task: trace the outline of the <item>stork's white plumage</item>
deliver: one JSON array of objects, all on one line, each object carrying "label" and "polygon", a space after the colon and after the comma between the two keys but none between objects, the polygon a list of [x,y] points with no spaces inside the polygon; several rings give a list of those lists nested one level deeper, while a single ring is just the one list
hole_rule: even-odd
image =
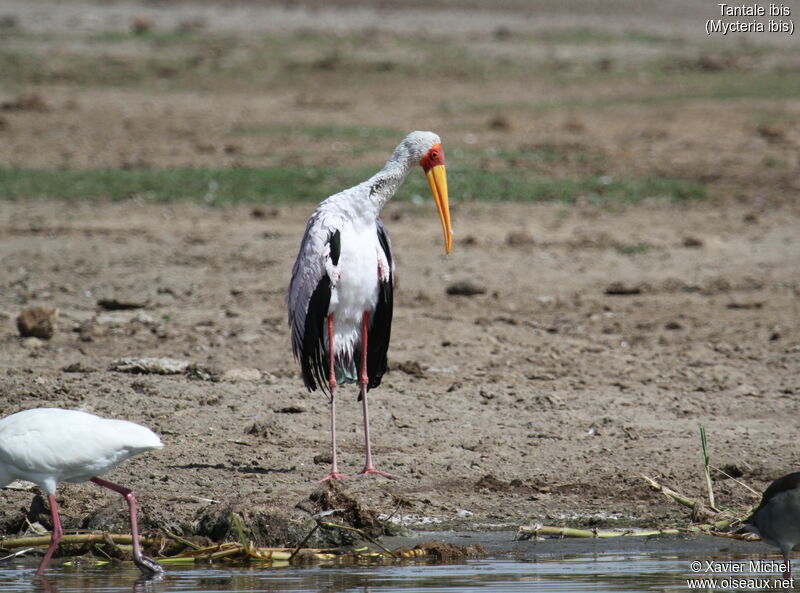
[{"label": "stork's white plumage", "polygon": [[367,390],[379,385],[386,369],[388,345],[391,331],[394,265],[389,235],[380,218],[381,209],[395,193],[412,167],[417,163],[423,167],[438,209],[447,253],[452,249],[452,237],[444,156],[439,137],[434,133],[417,131],[408,135],[395,150],[381,171],[363,183],[331,196],[320,204],[308,222],[293,269],[287,300],[294,356],[299,361],[305,386],[312,392],[319,386],[330,393],[332,470],[323,480],[344,478],[338,471],[335,431],[335,396],[337,383],[359,383],[364,419],[366,459],[362,475],[375,474],[390,476],[374,469],[371,455]]},{"label": "stork's white plumage", "polygon": [[163,447],[163,443],[150,429],[132,422],[102,418],[85,412],[55,408],[40,408],[18,412],[0,420],[0,489],[17,479],[34,482],[47,494],[51,510],[53,525],[51,542],[36,574],[42,575],[62,535],[55,496],[57,483],[61,481],[77,483],[91,481],[117,492],[125,497],[130,509],[135,563],[144,573],[162,572],[159,565],[142,554],[139,545],[135,495],[131,490],[98,478],[125,460],[142,452]]}]

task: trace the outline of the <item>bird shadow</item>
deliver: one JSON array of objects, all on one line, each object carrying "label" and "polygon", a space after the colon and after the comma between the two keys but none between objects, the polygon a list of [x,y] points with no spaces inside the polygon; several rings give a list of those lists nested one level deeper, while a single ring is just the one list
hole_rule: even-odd
[{"label": "bird shadow", "polygon": [[217,469],[244,474],[256,474],[289,473],[296,470],[296,466],[292,466],[287,468],[271,468],[249,467],[231,467],[221,463],[215,464],[193,463],[169,466],[174,469]]}]

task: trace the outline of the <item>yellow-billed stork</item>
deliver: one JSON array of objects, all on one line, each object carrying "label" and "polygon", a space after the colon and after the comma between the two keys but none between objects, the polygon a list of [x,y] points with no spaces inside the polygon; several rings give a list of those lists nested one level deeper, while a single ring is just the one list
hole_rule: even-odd
[{"label": "yellow-billed stork", "polygon": [[444,236],[446,254],[452,249],[452,237],[444,156],[440,139],[435,133],[416,131],[408,135],[397,147],[381,171],[362,183],[331,196],[320,204],[308,222],[293,269],[287,300],[294,358],[300,363],[304,383],[309,392],[319,387],[329,392],[332,469],[321,481],[348,477],[339,473],[337,461],[335,399],[337,383],[359,383],[359,399],[362,403],[366,460],[361,475],[395,476],[375,469],[371,454],[367,390],[379,386],[387,367],[387,354],[392,322],[394,262],[388,233],[379,215],[383,207],[395,193],[414,164],[422,165],[438,209]]}]

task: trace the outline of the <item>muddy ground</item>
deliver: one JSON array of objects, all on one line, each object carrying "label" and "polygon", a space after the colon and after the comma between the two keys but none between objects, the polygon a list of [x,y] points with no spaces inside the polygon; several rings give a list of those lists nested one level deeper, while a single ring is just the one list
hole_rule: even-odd
[{"label": "muddy ground", "polygon": [[[689,512],[646,487],[644,473],[696,499],[705,495],[698,424],[707,429],[712,462],[758,489],[800,464],[795,435],[800,389],[800,211],[796,206],[800,103],[793,97],[676,98],[651,103],[648,92],[673,88],[671,81],[630,79],[625,66],[607,81],[595,57],[567,44],[532,59],[559,59],[574,76],[554,82],[543,72],[526,79],[518,69],[480,75],[444,74],[435,96],[450,102],[429,110],[418,72],[405,67],[419,57],[409,48],[388,71],[366,69],[356,41],[345,38],[331,64],[329,45],[288,49],[286,85],[264,89],[231,73],[228,88],[147,68],[154,56],[210,51],[220,59],[257,46],[249,37],[203,49],[121,42],[120,46],[49,36],[57,28],[85,26],[35,2],[10,4],[23,33],[7,35],[4,48],[50,56],[44,76],[19,68],[17,81],[4,80],[0,165],[46,169],[272,166],[288,161],[306,166],[380,166],[400,137],[347,135],[331,140],[287,132],[284,124],[436,129],[449,147],[481,147],[477,167],[513,177],[516,167],[536,166],[549,175],[659,176],[692,180],[705,188],[701,200],[608,203],[577,195],[574,203],[489,203],[452,197],[455,247],[445,258],[433,203],[389,203],[385,213],[399,268],[389,372],[371,398],[375,462],[398,480],[352,478],[332,498],[314,481],[327,473],[328,413],[326,396],[304,391],[291,355],[284,300],[292,263],[312,204],[206,206],[184,202],[161,204],[137,194],[121,202],[22,198],[0,204],[0,409],[5,413],[38,406],[72,407],[144,423],[163,436],[165,449],[135,458],[107,476],[138,491],[143,528],[222,538],[231,506],[243,514],[260,543],[293,543],[308,524],[308,512],[354,497],[365,509],[412,527],[477,529],[530,523],[658,525],[689,522]],[[748,58],[673,42],[640,42],[627,54],[601,36],[612,66],[656,58],[687,65],[696,83],[706,68],[736,77],[796,66],[794,55],[766,46]],[[67,485],[58,490],[66,527],[124,525],[123,503],[91,485]],[[488,18],[477,41],[468,25],[448,32],[453,44],[472,43],[482,58],[512,62],[538,43],[502,30],[516,6],[510,3],[500,22]],[[356,474],[363,465],[360,411],[353,388],[342,390],[338,412],[341,470]],[[139,84],[76,76],[70,56],[112,52],[143,81]],[[0,533],[16,533],[39,516],[32,490],[0,490]],[[49,340],[21,339],[14,324],[19,311],[34,304],[59,308],[58,332]],[[191,371],[177,375],[131,374],[109,370],[121,357],[168,357],[193,363]],[[715,490],[719,507],[744,509],[755,501],[744,488],[716,473]],[[123,17],[88,19],[90,27],[127,30],[131,16],[154,8],[118,2]],[[524,152],[533,144],[557,155],[542,162],[503,157],[503,150]],[[447,287],[467,279],[485,290],[472,296],[447,295]],[[396,38],[370,45],[370,56],[398,55]],[[179,22],[188,3],[180,3],[152,17]],[[299,39],[321,24],[311,11],[297,26]],[[113,298],[138,308],[107,311],[100,300]],[[669,29],[662,14],[657,29],[679,36],[685,14]],[[24,106],[20,92],[39,95],[45,106]],[[245,125],[274,130],[276,134],[234,134]],[[588,102],[604,92],[611,101],[596,107]],[[558,109],[560,100],[579,101],[574,109]],[[101,8],[80,3],[79,15]],[[614,31],[614,11],[604,21]]]}]

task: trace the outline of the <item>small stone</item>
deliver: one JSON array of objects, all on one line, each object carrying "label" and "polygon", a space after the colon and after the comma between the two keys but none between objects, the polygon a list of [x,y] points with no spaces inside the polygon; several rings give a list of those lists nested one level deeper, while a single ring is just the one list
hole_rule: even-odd
[{"label": "small stone", "polygon": [[270,219],[277,218],[280,214],[279,208],[273,207],[268,208],[263,206],[256,206],[251,209],[250,214],[252,218],[259,219]]},{"label": "small stone", "polygon": [[206,365],[196,364],[192,364],[184,371],[188,379],[213,382],[220,382],[220,372],[216,369]]},{"label": "small stone", "polygon": [[682,326],[679,322],[675,321],[670,321],[665,324],[665,329],[670,330],[681,330]]},{"label": "small stone", "polygon": [[138,16],[133,18],[130,25],[130,29],[133,34],[140,35],[151,31],[155,25],[154,20],[146,16]]},{"label": "small stone", "polygon": [[94,372],[97,370],[83,363],[84,362],[77,361],[61,368],[62,372],[71,373],[87,373]]},{"label": "small stone", "polygon": [[696,237],[691,236],[683,237],[682,243],[683,247],[690,248],[701,248],[704,244],[702,240]]},{"label": "small stone", "polygon": [[605,294],[617,296],[636,295],[641,294],[642,290],[640,286],[632,285],[627,285],[620,281],[616,281],[608,285],[605,290]]},{"label": "small stone", "polygon": [[98,299],[97,304],[100,308],[108,311],[140,309],[146,307],[148,303],[147,299],[131,298],[115,298],[104,298]]},{"label": "small stone", "polygon": [[23,310],[17,318],[17,325],[20,335],[24,337],[34,337],[48,340],[54,335],[58,318],[58,309],[42,306],[38,306]]},{"label": "small stone", "polygon": [[33,349],[41,347],[46,343],[44,341],[36,337],[29,337],[22,340],[21,344],[23,348],[29,349]]},{"label": "small stone", "polygon": [[739,309],[743,310],[750,309],[761,309],[764,303],[760,301],[751,301],[747,302],[741,301],[743,302],[730,302],[725,306],[729,309]]},{"label": "small stone", "polygon": [[485,286],[475,281],[469,280],[464,280],[453,283],[447,287],[446,291],[448,295],[473,296],[486,293],[487,290]]},{"label": "small stone", "polygon": [[0,109],[4,111],[18,111],[41,112],[47,112],[49,108],[44,98],[39,93],[24,93],[19,95],[15,99],[0,103]]},{"label": "small stone", "polygon": [[490,474],[485,475],[475,483],[474,488],[477,490],[485,489],[494,492],[500,492],[508,490],[508,484],[498,479]]},{"label": "small stone", "polygon": [[5,14],[0,17],[0,29],[16,29],[19,25],[19,20],[17,16],[12,14]]},{"label": "small stone", "polygon": [[757,133],[769,143],[775,143],[783,141],[786,136],[786,131],[784,126],[777,124],[763,123],[757,126]]},{"label": "small stone", "polygon": [[198,16],[181,20],[176,28],[180,33],[189,33],[201,31],[207,27],[208,23],[206,18],[201,16]]},{"label": "small stone", "polygon": [[488,127],[493,130],[502,131],[507,131],[511,130],[512,126],[510,120],[505,116],[501,115],[497,115],[490,119],[488,123]]},{"label": "small stone", "polygon": [[308,410],[305,406],[297,404],[286,406],[274,409],[275,413],[290,414],[295,414],[304,413]]},{"label": "small stone", "polygon": [[506,237],[506,242],[509,246],[520,247],[525,247],[534,245],[535,243],[534,237],[527,231],[523,230],[516,230],[508,233]]},{"label": "small stone", "polygon": [[424,377],[424,371],[422,367],[419,362],[410,360],[402,362],[397,365],[398,370],[417,378],[421,378]]},{"label": "small stone", "polygon": [[332,463],[332,457],[330,453],[321,453],[323,454],[318,454],[313,457],[313,462],[319,465],[323,464],[328,465]]},{"label": "small stone", "polygon": [[263,438],[274,438],[284,433],[285,429],[279,421],[273,417],[274,418],[260,418],[256,420],[244,429],[245,434]]},{"label": "small stone", "polygon": [[736,396],[754,397],[758,397],[760,394],[759,390],[755,387],[751,385],[747,384],[740,385],[733,391]]},{"label": "small stone", "polygon": [[494,34],[495,39],[500,40],[506,40],[512,37],[512,32],[510,28],[504,25],[500,25],[495,29]]},{"label": "small stone", "polygon": [[724,473],[721,477],[722,480],[730,478],[740,478],[745,474],[745,470],[739,464],[734,462],[734,463],[723,464],[721,468]]},{"label": "small stone", "polygon": [[221,379],[228,382],[250,382],[259,381],[261,378],[261,371],[253,368],[240,368],[236,369],[229,369],[222,374]]},{"label": "small stone", "polygon": [[237,339],[241,344],[252,344],[257,343],[263,340],[263,338],[260,334],[252,332],[238,334]]}]

